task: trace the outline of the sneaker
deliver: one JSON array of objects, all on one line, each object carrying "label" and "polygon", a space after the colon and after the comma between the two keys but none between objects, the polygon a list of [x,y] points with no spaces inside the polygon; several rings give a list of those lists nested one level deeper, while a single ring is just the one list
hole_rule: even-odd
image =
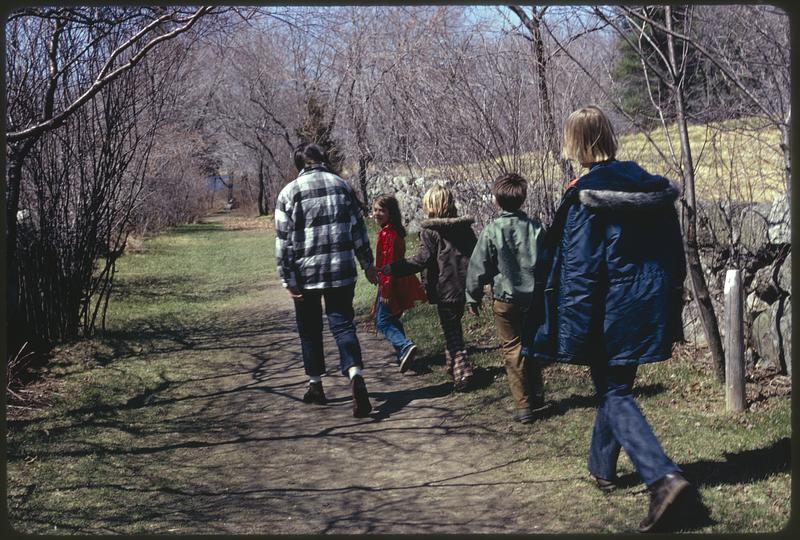
[{"label": "sneaker", "polygon": [[308,389],[302,399],[304,403],[311,404],[323,405],[327,404],[327,400],[323,390],[322,382],[315,383],[310,381]]},{"label": "sneaker", "polygon": [[533,422],[534,418],[533,414],[529,408],[523,408],[519,409],[515,409],[512,414],[513,421],[525,424],[529,424]]},{"label": "sneaker", "polygon": [[365,383],[361,375],[356,375],[350,380],[353,398],[353,416],[357,418],[363,418],[368,416],[372,409]]},{"label": "sneaker", "polygon": [[414,359],[416,354],[417,348],[415,344],[411,344],[404,350],[400,357],[399,368],[401,373],[405,373]]}]

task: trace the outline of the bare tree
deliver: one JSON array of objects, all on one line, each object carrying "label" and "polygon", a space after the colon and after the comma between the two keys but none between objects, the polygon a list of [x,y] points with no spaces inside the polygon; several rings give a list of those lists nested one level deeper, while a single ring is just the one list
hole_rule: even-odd
[{"label": "bare tree", "polygon": [[[107,297],[115,259],[120,253],[147,159],[153,128],[140,123],[145,110],[157,115],[159,96],[143,94],[147,79],[141,78],[149,58],[154,69],[159,44],[176,41],[213,10],[209,8],[107,8],[29,8],[10,14],[7,23],[6,71],[7,77],[6,137],[7,175],[7,247],[9,320],[22,325],[21,315],[29,318],[27,329],[48,340],[74,336],[80,326],[89,334]],[[23,247],[35,256],[19,258],[18,221],[21,216],[25,229]],[[18,312],[18,294],[28,299]],[[104,266],[96,275],[95,263],[102,259]],[[44,271],[43,263],[48,264],[52,280]]]},{"label": "bare tree", "polygon": [[[551,136],[545,137],[548,142],[548,150],[559,165],[565,178],[569,179],[574,176],[574,172],[569,162],[561,154],[561,148],[559,132],[556,128],[548,81],[548,74],[547,55],[541,26],[548,6],[539,7],[535,6],[530,6],[530,16],[521,6],[512,5],[508,8],[515,13],[530,34],[527,38],[531,41],[534,51],[534,58],[537,74],[537,80],[546,132]],[[552,220],[554,209],[551,205],[547,206],[545,215],[548,222]]]}]

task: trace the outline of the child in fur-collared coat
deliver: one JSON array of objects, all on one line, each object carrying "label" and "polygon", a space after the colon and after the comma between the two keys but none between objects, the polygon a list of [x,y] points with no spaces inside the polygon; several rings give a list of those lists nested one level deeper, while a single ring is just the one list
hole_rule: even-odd
[{"label": "child in fur-collared coat", "polygon": [[588,169],[587,173],[569,184],[545,238],[543,264],[545,287],[543,322],[533,338],[533,357],[543,360],[588,365],[599,401],[589,449],[588,468],[598,488],[607,492],[617,485],[617,464],[620,451],[624,450],[650,491],[650,504],[647,516],[639,525],[640,533],[653,530],[668,508],[689,485],[678,466],[665,453],[634,398],[632,390],[639,365],[666,360],[672,355],[672,344],[682,338],[681,314],[683,283],[686,273],[682,236],[675,205],[681,190],[664,177],[651,174],[632,161],[616,161],[617,140],[610,122],[600,109],[591,105],[572,113],[565,124],[564,155]]},{"label": "child in fur-collared coat", "polygon": [[423,278],[429,303],[436,305],[446,344],[447,371],[452,374],[455,390],[466,390],[473,376],[473,367],[468,357],[464,340],[461,320],[463,316],[466,302],[465,286],[469,260],[476,243],[476,237],[471,227],[474,220],[468,217],[458,217],[452,191],[440,185],[434,185],[423,196],[423,208],[429,218],[420,223],[420,242],[414,255],[407,259],[401,259],[383,267],[381,271],[386,275],[404,276],[425,270]]}]

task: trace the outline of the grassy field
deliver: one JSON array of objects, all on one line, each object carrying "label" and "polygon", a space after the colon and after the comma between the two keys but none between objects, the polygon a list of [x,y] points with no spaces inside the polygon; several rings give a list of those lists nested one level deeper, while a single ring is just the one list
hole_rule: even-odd
[{"label": "grassy field", "polygon": [[[57,349],[40,388],[46,406],[10,411],[7,442],[8,510],[12,522],[33,533],[108,532],[150,533],[160,524],[151,512],[182,471],[152,462],[152,456],[115,452],[136,443],[151,446],[176,445],[175,434],[161,424],[192,431],[219,429],[213,424],[194,426],[205,413],[194,400],[181,401],[183,389],[174,380],[201,381],[214,375],[209,364],[227,354],[221,329],[242,310],[262,301],[267,281],[276,279],[269,218],[259,218],[230,231],[217,222],[185,226],[146,241],[142,251],[120,259],[117,288],[111,304],[107,335]],[[791,471],[790,467],[791,399],[787,394],[756,400],[745,414],[726,413],[723,389],[714,382],[706,353],[682,347],[672,361],[641,368],[636,391],[639,402],[669,455],[682,466],[697,489],[707,510],[684,530],[705,533],[756,533],[780,531],[790,517]],[[485,307],[479,318],[465,317],[465,332],[477,370],[478,389],[455,397],[462,413],[479,424],[492,426],[524,458],[530,479],[543,475],[563,479],[558,488],[544,486],[555,525],[566,531],[589,525],[594,530],[617,533],[644,516],[646,497],[629,461],[623,455],[620,467],[623,489],[604,497],[592,490],[585,478],[586,447],[593,419],[592,389],[586,368],[554,365],[545,371],[547,397],[554,407],[534,424],[525,427],[510,421],[511,401],[489,311]],[[443,363],[443,341],[434,309],[422,305],[403,316],[407,330],[423,351],[415,370],[432,385],[446,380],[439,368]],[[355,303],[360,321],[364,324],[376,290],[360,278]],[[162,407],[136,408],[161,391],[172,391],[169,418]],[[160,471],[150,482],[160,486],[153,490],[136,472],[145,469]],[[111,500],[126,511],[121,515],[108,512]],[[130,485],[120,491],[120,478],[129,478]],[[249,329],[237,328],[238,336]]]},{"label": "grassy field", "polygon": [[[690,142],[695,169],[696,197],[705,200],[730,200],[764,202],[772,202],[776,196],[785,193],[782,155],[780,149],[780,135],[777,129],[755,125],[744,120],[704,125],[693,125],[689,127]],[[672,126],[666,131],[660,127],[649,133],[653,143],[642,133],[624,134],[619,137],[618,159],[636,161],[651,172],[664,175],[676,182],[683,183],[680,173],[665,162],[661,152],[671,161],[680,162],[681,151],[679,135],[676,127]],[[415,176],[450,176],[476,179],[481,177],[487,168],[474,163],[460,166],[457,172],[435,167],[412,171]],[[525,153],[520,159],[523,163],[530,162],[534,170],[528,174],[531,180],[535,180],[542,169],[557,177],[559,168],[552,159],[540,169],[540,156]],[[397,174],[410,174],[405,169]],[[582,174],[586,171],[575,170],[576,174]]]},{"label": "grassy field", "polygon": [[[785,192],[779,143],[780,136],[777,129],[758,127],[740,121],[703,125],[693,125],[689,127],[689,135],[696,176],[696,196],[701,199],[729,198],[733,200],[771,202],[776,195]],[[679,175],[667,168],[663,160],[643,134],[620,136],[620,159],[637,161],[647,169],[680,180]],[[661,128],[649,133],[659,150],[669,157],[674,152],[679,162],[681,153],[677,128],[673,126],[666,132]]]}]

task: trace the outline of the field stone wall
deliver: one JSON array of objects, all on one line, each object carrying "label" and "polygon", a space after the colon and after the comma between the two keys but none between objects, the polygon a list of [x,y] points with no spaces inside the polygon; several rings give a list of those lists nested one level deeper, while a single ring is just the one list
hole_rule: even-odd
[{"label": "field stone wall", "polygon": [[[700,204],[698,234],[702,262],[721,330],[724,334],[724,278],[726,270],[736,268],[742,271],[745,300],[745,354],[749,368],[770,370],[791,375],[791,226],[788,197],[778,196],[772,203],[738,203],[723,205],[708,202]],[[687,303],[684,314],[685,335],[700,345],[706,344],[699,316],[693,303]]]},{"label": "field stone wall", "polygon": [[487,187],[482,182],[466,188],[461,184],[457,185],[446,179],[429,176],[419,177],[397,175],[395,176],[378,176],[368,183],[367,193],[370,201],[382,194],[394,194],[398,201],[405,225],[408,231],[412,233],[419,232],[419,222],[427,218],[422,209],[422,198],[426,191],[435,184],[440,184],[451,189],[455,197],[459,215],[473,217],[476,221],[478,229],[494,216],[492,196]]}]

